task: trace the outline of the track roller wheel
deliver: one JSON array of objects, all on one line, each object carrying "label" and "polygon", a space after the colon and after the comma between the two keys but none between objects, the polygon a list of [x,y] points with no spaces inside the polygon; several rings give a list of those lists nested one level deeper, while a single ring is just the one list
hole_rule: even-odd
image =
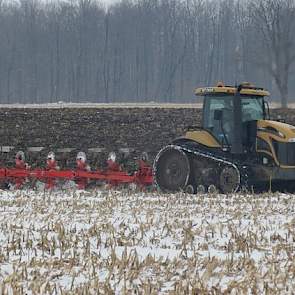
[{"label": "track roller wheel", "polygon": [[168,146],[160,151],[155,160],[154,165],[154,169],[155,181],[162,191],[170,192],[174,192],[182,190],[186,191],[189,179],[190,173],[190,167],[189,160],[186,154],[180,149],[175,146]]},{"label": "track roller wheel", "polygon": [[210,194],[214,194],[218,192],[218,191],[215,185],[214,184],[210,184],[212,185],[209,185],[208,189],[208,193]]},{"label": "track roller wheel", "polygon": [[220,187],[222,192],[226,194],[228,193],[232,193],[236,192],[239,188],[240,184],[240,175],[238,170],[237,170],[233,167],[224,167],[221,172],[220,177]]},{"label": "track roller wheel", "polygon": [[197,186],[197,194],[205,194],[206,192],[206,187],[203,185],[201,184]]},{"label": "track roller wheel", "polygon": [[187,185],[185,189],[185,193],[190,194],[194,194],[195,192],[194,186],[190,184],[188,185]]}]

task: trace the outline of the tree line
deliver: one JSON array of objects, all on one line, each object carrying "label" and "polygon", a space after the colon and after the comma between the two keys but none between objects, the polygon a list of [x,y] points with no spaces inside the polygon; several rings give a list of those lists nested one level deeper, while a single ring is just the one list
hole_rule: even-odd
[{"label": "tree line", "polygon": [[228,84],[236,84],[246,80],[272,90],[274,99],[280,99],[284,107],[295,92],[295,4],[293,0],[123,0],[107,7],[101,2],[94,0],[64,0],[56,1],[20,0],[8,1],[0,0],[0,103],[34,103],[63,101],[80,102],[148,102],[152,101],[167,102],[188,102],[194,100],[193,89],[198,86],[214,85],[221,80]]}]

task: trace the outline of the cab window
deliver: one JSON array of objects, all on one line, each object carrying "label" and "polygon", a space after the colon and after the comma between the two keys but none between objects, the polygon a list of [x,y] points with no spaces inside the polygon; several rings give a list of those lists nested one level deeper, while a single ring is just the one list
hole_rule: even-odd
[{"label": "cab window", "polygon": [[[230,144],[231,142],[233,131],[233,96],[215,96],[213,97],[206,97],[204,104],[204,114],[203,127],[208,130],[221,142],[225,144],[227,143]],[[222,131],[221,120],[214,120],[214,114],[216,110],[222,110],[222,121],[223,129]]]},{"label": "cab window", "polygon": [[264,111],[263,98],[259,97],[243,97],[242,100],[242,122],[246,122],[256,120],[260,120],[264,118]]}]

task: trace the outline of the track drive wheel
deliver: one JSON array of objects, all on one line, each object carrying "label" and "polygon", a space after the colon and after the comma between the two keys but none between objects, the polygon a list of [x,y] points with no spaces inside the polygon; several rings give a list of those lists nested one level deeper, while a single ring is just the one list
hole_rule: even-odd
[{"label": "track drive wheel", "polygon": [[186,154],[180,149],[176,146],[168,146],[161,150],[157,156],[154,163],[154,169],[155,181],[162,191],[170,192],[174,192],[184,190],[184,192],[189,180],[190,172],[190,165],[189,160]]},{"label": "track drive wheel", "polygon": [[220,187],[223,193],[232,193],[236,192],[239,188],[240,184],[240,175],[238,170],[237,170],[233,167],[224,167],[221,172],[220,177]]}]

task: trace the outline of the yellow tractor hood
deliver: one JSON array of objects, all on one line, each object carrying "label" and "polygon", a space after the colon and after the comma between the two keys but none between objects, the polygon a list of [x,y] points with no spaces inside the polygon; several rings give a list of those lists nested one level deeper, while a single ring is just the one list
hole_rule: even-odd
[{"label": "yellow tractor hood", "polygon": [[266,120],[259,120],[257,123],[258,134],[259,138],[260,136],[265,137],[266,134],[270,137],[278,141],[285,142],[295,142],[295,126],[288,124],[276,121]]}]

